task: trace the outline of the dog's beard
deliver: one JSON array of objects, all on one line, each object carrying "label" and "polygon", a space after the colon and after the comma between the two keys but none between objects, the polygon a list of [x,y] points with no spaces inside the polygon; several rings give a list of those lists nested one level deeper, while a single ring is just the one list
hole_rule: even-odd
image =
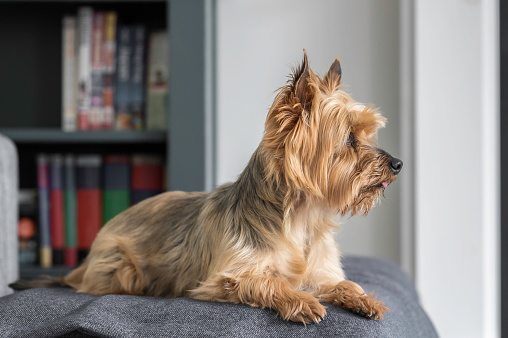
[{"label": "dog's beard", "polygon": [[381,174],[379,175],[375,175],[371,182],[356,185],[356,187],[352,186],[351,189],[352,194],[349,196],[347,205],[340,211],[341,215],[344,216],[349,213],[351,216],[358,215],[362,215],[366,216],[373,207],[380,201],[381,197],[385,197],[384,192],[386,187],[392,183],[394,179]]},{"label": "dog's beard", "polygon": [[375,185],[373,186],[368,186],[363,188],[360,193],[353,201],[350,206],[350,211],[351,217],[358,214],[366,216],[373,207],[374,207],[383,195],[384,198],[384,186]]}]

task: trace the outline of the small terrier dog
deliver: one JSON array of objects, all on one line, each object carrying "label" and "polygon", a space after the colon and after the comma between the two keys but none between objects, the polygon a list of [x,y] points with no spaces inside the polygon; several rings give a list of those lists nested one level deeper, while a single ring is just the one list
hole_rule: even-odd
[{"label": "small terrier dog", "polygon": [[211,192],[168,192],[146,200],[121,213],[105,225],[97,236],[86,261],[64,278],[43,278],[29,282],[19,281],[11,286],[17,289],[41,286],[69,286],[79,291],[98,295],[122,294],[170,297],[188,297],[204,301],[242,303],[273,310],[283,319],[307,324],[321,321],[327,312],[321,302],[329,303],[371,319],[380,320],[388,309],[373,293],[367,295],[360,286],[346,279],[339,260],[340,255],[332,234],[339,214],[366,214],[401,170],[403,162],[376,147],[377,128],[384,126],[386,120],[376,109],[355,102],[341,87],[341,69],[339,58],[335,59],[325,76],[319,77],[311,70],[304,49],[304,60],[277,95],[267,115],[264,136],[248,165],[236,182],[224,185]]}]

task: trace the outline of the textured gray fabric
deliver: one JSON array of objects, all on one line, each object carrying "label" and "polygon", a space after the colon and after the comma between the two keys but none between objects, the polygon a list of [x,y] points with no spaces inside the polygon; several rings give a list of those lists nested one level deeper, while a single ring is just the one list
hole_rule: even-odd
[{"label": "textured gray fabric", "polygon": [[16,148],[11,140],[0,134],[0,297],[12,292],[6,285],[14,281],[18,278],[17,226],[18,208],[18,161]]},{"label": "textured gray fabric", "polygon": [[52,337],[56,336],[79,337],[88,335],[103,337],[320,337],[437,337],[436,331],[418,302],[418,298],[411,281],[395,264],[383,260],[357,257],[344,258],[344,266],[349,279],[359,283],[367,292],[375,291],[391,310],[382,321],[368,320],[328,304],[327,314],[322,322],[305,326],[301,324],[283,321],[270,310],[263,310],[245,305],[203,302],[185,298],[172,299],[118,295],[96,296],[88,294],[72,293],[65,289],[31,289],[0,298],[0,337]]}]

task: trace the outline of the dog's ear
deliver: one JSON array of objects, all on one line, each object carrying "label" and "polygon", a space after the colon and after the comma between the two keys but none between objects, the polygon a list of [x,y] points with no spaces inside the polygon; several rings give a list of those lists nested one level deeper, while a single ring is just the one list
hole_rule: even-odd
[{"label": "dog's ear", "polygon": [[296,70],[293,75],[293,82],[292,87],[293,91],[293,95],[298,98],[303,108],[310,111],[313,97],[313,89],[309,86],[310,76],[310,67],[309,69],[307,54],[304,48],[304,58],[302,63]]},{"label": "dog's ear", "polygon": [[332,64],[329,69],[326,75],[325,76],[325,81],[329,82],[331,81],[335,82],[336,80],[336,85],[340,84],[342,73],[341,68],[340,61],[339,57],[337,57]]}]

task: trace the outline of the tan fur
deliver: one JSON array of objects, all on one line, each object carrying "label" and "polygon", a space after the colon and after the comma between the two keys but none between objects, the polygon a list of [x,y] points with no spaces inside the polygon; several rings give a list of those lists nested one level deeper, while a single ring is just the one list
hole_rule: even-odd
[{"label": "tan fur", "polygon": [[210,193],[168,192],[141,202],[120,214],[103,227],[97,237],[85,262],[65,278],[65,282],[78,291],[101,295],[113,293],[170,297],[184,296],[207,301],[243,303],[274,310],[284,319],[306,323],[319,322],[325,314],[325,307],[318,302],[323,301],[373,319],[381,319],[387,308],[371,294],[367,296],[359,285],[345,280],[333,234],[338,214],[366,214],[384,190],[382,182],[391,183],[396,177],[389,167],[390,156],[375,146],[377,129],[385,125],[385,120],[376,109],[355,102],[340,86],[340,65],[337,58],[323,79],[311,72],[306,56],[303,63],[286,86],[281,89],[268,113],[263,140],[253,155],[247,167],[236,182],[222,186]]}]

